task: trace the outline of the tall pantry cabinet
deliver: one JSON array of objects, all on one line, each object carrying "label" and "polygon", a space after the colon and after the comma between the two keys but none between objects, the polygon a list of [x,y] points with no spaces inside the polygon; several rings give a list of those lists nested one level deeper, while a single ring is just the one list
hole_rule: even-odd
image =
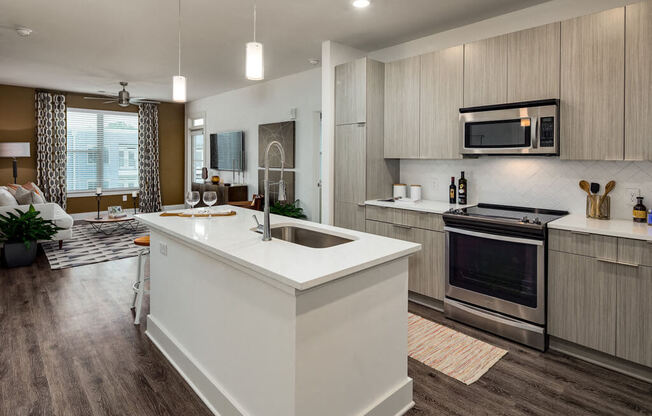
[{"label": "tall pantry cabinet", "polygon": [[335,117],[334,186],[334,225],[360,231],[365,231],[365,200],[391,197],[392,184],[398,182],[399,174],[399,160],[384,160],[383,134],[384,128],[383,116],[384,112],[384,81],[385,71],[384,64],[367,58],[363,58],[335,67]]}]

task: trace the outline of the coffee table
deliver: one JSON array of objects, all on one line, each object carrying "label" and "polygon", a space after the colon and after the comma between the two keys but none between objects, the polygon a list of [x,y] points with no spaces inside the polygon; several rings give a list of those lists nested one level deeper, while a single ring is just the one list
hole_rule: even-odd
[{"label": "coffee table", "polygon": [[107,235],[111,235],[119,231],[126,231],[133,232],[138,230],[139,224],[137,220],[132,216],[127,216],[119,218],[114,218],[102,217],[98,219],[93,217],[84,219],[87,223],[89,223],[95,231]]}]

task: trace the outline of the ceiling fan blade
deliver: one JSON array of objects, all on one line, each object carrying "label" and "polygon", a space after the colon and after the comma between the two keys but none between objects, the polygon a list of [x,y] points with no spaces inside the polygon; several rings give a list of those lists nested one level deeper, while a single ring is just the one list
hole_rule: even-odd
[{"label": "ceiling fan blade", "polygon": [[117,99],[117,96],[112,96],[109,95],[105,96],[87,96],[83,97],[84,99],[91,100],[100,100],[113,99]]},{"label": "ceiling fan blade", "polygon": [[102,103],[104,104],[108,104],[115,103],[118,101],[116,100],[109,100],[104,102]]},{"label": "ceiling fan blade", "polygon": [[142,98],[134,98],[130,99],[131,104],[132,103],[137,103],[135,104],[141,103],[145,103],[160,104],[160,101],[158,101]]}]

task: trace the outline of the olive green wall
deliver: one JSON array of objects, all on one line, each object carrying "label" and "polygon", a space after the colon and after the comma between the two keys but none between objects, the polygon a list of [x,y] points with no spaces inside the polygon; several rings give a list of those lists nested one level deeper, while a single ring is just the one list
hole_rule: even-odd
[{"label": "olive green wall", "polygon": [[[184,173],[185,147],[184,142],[185,104],[165,103],[159,104],[159,135],[160,173],[162,200],[164,205],[182,204],[184,200]],[[36,182],[35,88],[0,85],[0,142],[17,141],[29,141],[31,145],[31,158],[18,158],[18,182],[23,183],[31,181]],[[103,104],[99,101],[87,100],[82,99],[85,94],[66,93],[66,105],[70,107],[132,112],[138,112],[134,105],[124,109],[116,104]],[[67,199],[67,211],[71,213],[90,212],[96,210],[96,197],[76,197]],[[104,211],[109,205],[122,205],[126,208],[130,208],[134,205],[128,193],[128,202],[122,202],[122,195],[103,195],[101,207]],[[0,158],[0,185],[12,182],[12,169],[11,159]]]}]

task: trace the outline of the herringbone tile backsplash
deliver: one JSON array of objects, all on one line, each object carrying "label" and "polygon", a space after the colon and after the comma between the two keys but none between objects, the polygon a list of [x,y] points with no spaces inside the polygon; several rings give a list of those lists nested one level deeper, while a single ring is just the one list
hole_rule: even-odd
[{"label": "herringbone tile backsplash", "polygon": [[504,157],[496,156],[473,159],[453,160],[401,160],[400,174],[402,184],[422,184],[422,199],[447,201],[451,175],[459,179],[460,171],[464,171],[469,183],[469,202],[480,202],[567,210],[572,213],[585,214],[585,194],[577,185],[581,179],[600,183],[602,192],[607,182],[612,179],[616,181],[616,187],[611,193],[611,218],[630,219],[633,205],[629,199],[629,188],[639,189],[648,208],[652,208],[652,162],[567,161],[563,161],[553,157]]}]

